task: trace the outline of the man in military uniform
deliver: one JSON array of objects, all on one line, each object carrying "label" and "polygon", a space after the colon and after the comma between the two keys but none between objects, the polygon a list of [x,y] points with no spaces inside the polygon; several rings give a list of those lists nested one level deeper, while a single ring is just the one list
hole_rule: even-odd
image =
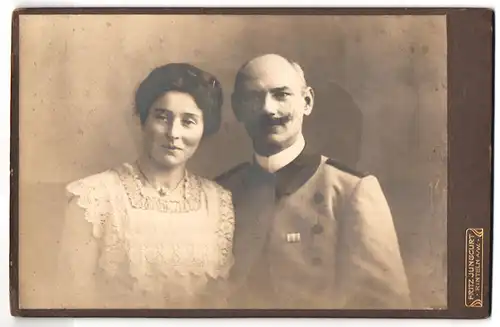
[{"label": "man in military uniform", "polygon": [[320,154],[309,153],[302,131],[303,118],[312,112],[315,92],[307,85],[301,66],[278,55],[268,54],[256,58],[246,63],[238,72],[232,97],[232,105],[236,117],[245,127],[254,147],[253,160],[239,165],[218,177],[216,181],[232,191],[236,215],[234,246],[235,263],[230,275],[235,289],[232,305],[239,308],[308,309],[387,309],[410,308],[409,289],[391,213],[378,181],[374,176],[357,173]]}]

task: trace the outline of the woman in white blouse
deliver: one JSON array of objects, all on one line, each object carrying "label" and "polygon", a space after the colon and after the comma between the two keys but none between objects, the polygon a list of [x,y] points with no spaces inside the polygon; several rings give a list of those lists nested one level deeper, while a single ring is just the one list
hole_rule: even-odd
[{"label": "woman in white blouse", "polygon": [[58,282],[61,308],[208,308],[225,306],[225,281],[233,261],[232,242],[234,227],[234,216],[230,193],[215,183],[186,170],[186,163],[195,152],[202,138],[219,130],[222,104],[222,91],[219,81],[212,75],[190,64],[173,63],[154,69],[141,84],[136,92],[136,109],[142,125],[144,150],[137,160],[70,183],[67,187],[69,199],[60,253]]}]

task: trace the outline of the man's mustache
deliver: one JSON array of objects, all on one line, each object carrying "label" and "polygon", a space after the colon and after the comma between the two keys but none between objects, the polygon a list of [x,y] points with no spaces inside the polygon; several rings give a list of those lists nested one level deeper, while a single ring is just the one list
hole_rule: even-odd
[{"label": "man's mustache", "polygon": [[277,116],[263,115],[265,116],[261,116],[259,120],[260,124],[265,125],[283,125],[287,123],[292,119],[292,115],[286,115],[278,117]]}]

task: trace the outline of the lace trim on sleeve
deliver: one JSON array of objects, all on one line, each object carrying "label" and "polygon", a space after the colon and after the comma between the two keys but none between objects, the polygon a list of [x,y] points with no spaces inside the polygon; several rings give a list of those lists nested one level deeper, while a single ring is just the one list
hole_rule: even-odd
[{"label": "lace trim on sleeve", "polygon": [[218,246],[220,253],[220,274],[225,277],[227,276],[234,260],[232,250],[235,221],[234,207],[232,200],[232,196],[230,192],[219,186],[217,186],[217,191],[220,201],[219,200],[220,209],[219,207],[220,217],[217,231],[218,239]]},{"label": "lace trim on sleeve", "polygon": [[101,238],[103,233],[103,225],[108,218],[112,211],[110,199],[105,182],[105,177],[103,173],[75,181],[67,185],[66,190],[68,193],[71,200],[84,210],[84,219],[93,225],[93,236],[97,238]]}]

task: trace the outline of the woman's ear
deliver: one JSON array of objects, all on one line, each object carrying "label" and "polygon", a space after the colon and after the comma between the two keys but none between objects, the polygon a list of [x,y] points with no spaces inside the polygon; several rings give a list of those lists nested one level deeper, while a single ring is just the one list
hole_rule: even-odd
[{"label": "woman's ear", "polygon": [[314,91],[311,87],[307,87],[304,92],[304,96],[305,104],[304,114],[307,116],[310,115],[313,109],[314,103]]}]

